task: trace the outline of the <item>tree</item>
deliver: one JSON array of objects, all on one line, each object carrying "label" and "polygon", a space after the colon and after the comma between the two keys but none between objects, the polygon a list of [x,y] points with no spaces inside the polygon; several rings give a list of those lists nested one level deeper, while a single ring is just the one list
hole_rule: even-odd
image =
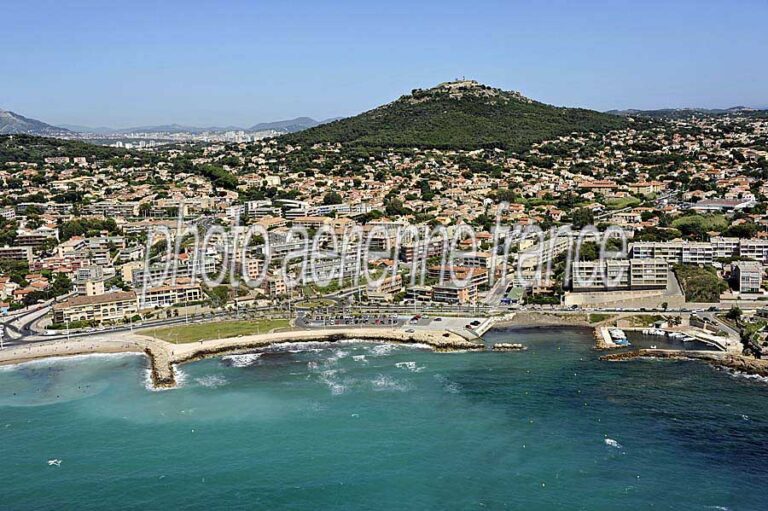
[{"label": "tree", "polygon": [[334,191],[330,191],[324,196],[323,201],[323,205],[331,205],[342,204],[343,200],[342,196],[338,193]]},{"label": "tree", "polygon": [[737,306],[732,306],[730,310],[726,313],[726,318],[729,319],[733,321],[737,321],[741,318],[742,314],[742,310]]},{"label": "tree", "polygon": [[571,216],[571,222],[576,229],[580,229],[588,225],[592,225],[594,221],[594,214],[590,209],[586,208],[581,208],[574,210]]}]

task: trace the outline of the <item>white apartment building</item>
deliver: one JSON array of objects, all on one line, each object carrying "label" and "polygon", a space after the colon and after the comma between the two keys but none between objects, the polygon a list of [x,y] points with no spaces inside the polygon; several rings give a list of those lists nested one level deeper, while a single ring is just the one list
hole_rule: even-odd
[{"label": "white apartment building", "polygon": [[79,321],[119,321],[136,314],[138,310],[138,305],[135,293],[121,291],[93,296],[75,296],[53,306],[54,323],[60,323]]},{"label": "white apartment building", "polygon": [[657,258],[649,259],[614,259],[586,262],[582,261],[574,262],[571,269],[572,273],[572,287],[575,292],[663,289],[667,287],[669,276],[669,264],[666,260]]},{"label": "white apartment building", "polygon": [[732,280],[741,293],[761,293],[762,275],[763,272],[761,263],[750,261],[741,261],[733,264]]},{"label": "white apartment building", "polygon": [[171,306],[177,304],[181,304],[199,301],[203,299],[203,294],[199,285],[193,284],[181,284],[177,285],[162,286],[146,289],[138,294],[140,308],[142,309]]},{"label": "white apartment building", "polygon": [[677,264],[712,264],[714,260],[714,252],[713,245],[707,242],[672,241],[670,242],[635,242],[630,244],[630,257],[633,259],[647,259],[651,258],[662,259],[670,263]]}]

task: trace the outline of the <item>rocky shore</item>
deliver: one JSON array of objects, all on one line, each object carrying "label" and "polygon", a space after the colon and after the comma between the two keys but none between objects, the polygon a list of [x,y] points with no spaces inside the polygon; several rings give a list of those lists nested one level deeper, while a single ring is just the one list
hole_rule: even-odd
[{"label": "rocky shore", "polygon": [[768,377],[768,360],[756,359],[744,356],[727,354],[722,352],[646,349],[642,349],[605,355],[599,358],[606,361],[625,361],[642,358],[681,360],[701,360],[713,366],[753,375]]}]

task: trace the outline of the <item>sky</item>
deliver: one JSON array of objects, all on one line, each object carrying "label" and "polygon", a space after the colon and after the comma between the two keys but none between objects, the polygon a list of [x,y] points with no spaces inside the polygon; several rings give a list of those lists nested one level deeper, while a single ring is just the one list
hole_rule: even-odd
[{"label": "sky", "polygon": [[53,0],[0,0],[0,108],[54,124],[121,127],[174,123],[197,126],[241,126],[302,116],[320,119],[357,114],[420,88],[463,77],[558,105],[598,109],[751,106],[768,107],[768,1],[638,1],[453,1],[374,1],[290,0],[212,1],[184,0],[114,2]]}]

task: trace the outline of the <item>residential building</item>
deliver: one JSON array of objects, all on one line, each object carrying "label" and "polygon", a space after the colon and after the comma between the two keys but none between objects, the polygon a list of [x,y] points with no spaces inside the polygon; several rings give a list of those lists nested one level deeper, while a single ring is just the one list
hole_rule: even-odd
[{"label": "residential building", "polygon": [[762,282],[762,266],[759,262],[747,261],[740,261],[732,264],[732,281],[741,293],[760,293]]},{"label": "residential building", "polygon": [[138,313],[138,306],[136,293],[119,291],[95,296],[74,296],[60,303],[54,304],[53,309],[54,322],[59,324],[67,322],[84,321],[94,321],[98,322],[111,321],[119,321]]}]

